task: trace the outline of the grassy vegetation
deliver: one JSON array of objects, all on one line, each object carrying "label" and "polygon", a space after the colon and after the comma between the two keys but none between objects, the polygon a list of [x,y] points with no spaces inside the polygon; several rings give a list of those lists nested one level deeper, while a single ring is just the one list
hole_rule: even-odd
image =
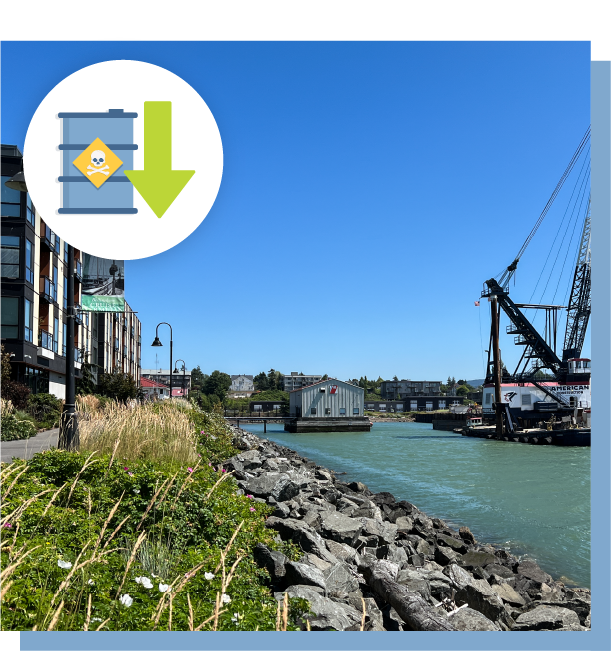
[{"label": "grassy vegetation", "polygon": [[22,411],[16,411],[10,400],[0,399],[1,407],[1,419],[2,423],[1,434],[1,441],[7,441],[16,440],[29,438],[37,433],[37,429],[30,416]]},{"label": "grassy vegetation", "polygon": [[257,567],[251,552],[259,541],[296,559],[300,552],[291,545],[279,544],[264,524],[271,507],[237,494],[236,481],[216,464],[234,454],[230,431],[220,415],[200,412],[187,403],[171,405],[167,403],[131,407],[117,404],[97,404],[93,397],[80,401],[82,450],[78,452],[52,451],[35,455],[30,461],[17,460],[1,466],[3,512],[1,521],[2,591],[2,630],[297,630],[296,618],[307,612],[307,602],[292,599],[281,607],[270,592],[267,572]]}]

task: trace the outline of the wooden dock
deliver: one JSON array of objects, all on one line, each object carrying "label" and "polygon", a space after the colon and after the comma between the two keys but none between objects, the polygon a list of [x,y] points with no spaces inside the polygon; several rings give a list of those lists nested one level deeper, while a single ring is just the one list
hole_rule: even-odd
[{"label": "wooden dock", "polygon": [[591,445],[591,428],[556,430],[537,429],[533,428],[521,430],[512,435],[511,434],[498,438],[494,426],[483,426],[473,428],[458,428],[453,431],[460,432],[463,436],[508,442],[519,443],[525,443],[535,445],[574,446],[583,447]]}]

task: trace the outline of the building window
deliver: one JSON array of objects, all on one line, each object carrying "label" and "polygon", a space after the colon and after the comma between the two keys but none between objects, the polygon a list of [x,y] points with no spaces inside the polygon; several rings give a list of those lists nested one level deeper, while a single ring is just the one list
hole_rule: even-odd
[{"label": "building window", "polygon": [[67,332],[67,325],[65,322],[63,325],[63,329],[62,350],[62,356],[66,357],[66,352]]},{"label": "building window", "polygon": [[327,407],[326,409],[325,407],[325,413],[326,415],[330,415],[331,411],[331,409]]},{"label": "building window", "polygon": [[18,339],[18,311],[19,299],[16,297],[1,297],[1,338]]},{"label": "building window", "polygon": [[359,415],[360,411],[360,409],[358,408],[353,408],[353,415]]},{"label": "building window", "polygon": [[53,270],[54,275],[53,278],[53,298],[54,302],[57,302],[57,296],[58,274],[58,267],[54,265]]},{"label": "building window", "polygon": [[26,342],[32,342],[33,332],[33,306],[32,302],[27,299],[24,299],[24,317],[25,333],[24,337]]},{"label": "building window", "polygon": [[30,196],[28,192],[27,197],[27,207],[26,218],[29,223],[35,228],[35,209]]},{"label": "building window", "polygon": [[20,240],[20,237],[16,236],[1,236],[1,275],[3,278],[14,279],[19,279],[19,274]]},{"label": "building window", "polygon": [[313,407],[311,409],[311,415],[316,415],[316,409],[317,408]]},{"label": "building window", "polygon": [[21,193],[17,190],[12,189],[7,187],[4,183],[12,177],[2,175],[1,180],[1,216],[5,217],[20,217],[21,215],[20,209],[21,203]]},{"label": "building window", "polygon": [[438,404],[438,408],[441,410],[446,408],[446,404],[445,400],[440,400]]},{"label": "building window", "polygon": [[526,393],[521,395],[521,402],[522,406],[527,406],[531,405],[531,395],[530,393]]},{"label": "building window", "polygon": [[486,395],[485,403],[486,405],[490,405],[492,401],[492,393],[490,392],[489,391]]},{"label": "building window", "polygon": [[66,264],[68,263],[68,243],[66,242],[64,242],[64,252],[63,259]]},{"label": "building window", "polygon": [[26,238],[25,243],[25,280],[28,282],[33,284],[33,268],[34,264],[33,259],[33,246],[31,242]]},{"label": "building window", "polygon": [[53,351],[54,353],[58,353],[58,348],[59,326],[59,319],[55,317],[54,321],[53,342]]},{"label": "building window", "polygon": [[64,310],[67,310],[68,304],[68,289],[67,278],[65,275],[63,278],[63,306]]},{"label": "building window", "polygon": [[340,415],[346,415],[346,408],[341,407],[339,410]]}]

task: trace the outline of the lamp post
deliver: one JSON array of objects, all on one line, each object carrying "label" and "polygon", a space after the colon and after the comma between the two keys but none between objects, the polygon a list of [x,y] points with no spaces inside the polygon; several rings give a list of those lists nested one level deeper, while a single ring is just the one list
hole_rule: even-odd
[{"label": "lamp post", "polygon": [[[74,298],[74,247],[68,244],[67,297],[67,306],[65,318],[67,322],[66,363],[66,383],[65,404],[61,415],[60,430],[58,441],[58,448],[69,450],[78,450],[79,442],[75,405],[75,383],[74,360],[75,356],[74,337],[75,321]],[[17,173],[5,183],[6,187],[26,193],[27,191],[22,162],[22,170]]]},{"label": "lamp post", "polygon": [[179,361],[183,363],[182,369],[183,377],[182,387],[183,391],[183,396],[184,398],[185,386],[185,370],[186,368],[184,360],[180,359],[178,359],[177,361],[176,359],[174,373],[178,373],[180,371],[179,370],[176,366]]},{"label": "lamp post", "polygon": [[169,365],[170,373],[170,401],[172,398],[172,377],[173,355],[173,339],[172,328],[170,324],[166,322],[162,322],[157,325],[156,330],[156,336],[152,346],[159,347],[163,345],[158,337],[158,329],[160,325],[167,325],[170,329],[170,367]]}]

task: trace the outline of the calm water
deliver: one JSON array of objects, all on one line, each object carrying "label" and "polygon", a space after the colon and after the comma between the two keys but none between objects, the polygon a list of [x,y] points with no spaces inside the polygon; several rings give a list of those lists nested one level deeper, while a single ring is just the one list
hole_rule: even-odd
[{"label": "calm water", "polygon": [[455,527],[467,525],[479,541],[502,545],[514,554],[531,556],[554,578],[583,587],[590,587],[590,448],[554,447],[503,443],[463,437],[454,433],[434,430],[430,424],[408,423],[376,423],[369,433],[329,433],[293,434],[284,432],[279,424],[268,425],[267,434],[263,436],[263,425],[253,424],[244,426],[251,431],[292,449],[325,467],[348,474],[339,478],[345,481],[362,481],[374,492],[389,491],[398,499],[407,499],[430,516],[442,518]]}]

